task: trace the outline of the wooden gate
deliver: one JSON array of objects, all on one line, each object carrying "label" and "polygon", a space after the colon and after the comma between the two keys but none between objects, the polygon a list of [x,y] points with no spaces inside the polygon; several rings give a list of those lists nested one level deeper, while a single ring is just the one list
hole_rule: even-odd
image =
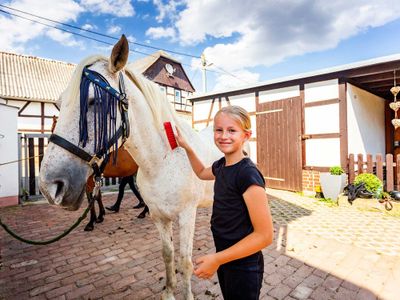
[{"label": "wooden gate", "polygon": [[257,124],[257,156],[258,166],[264,175],[268,187],[294,191],[302,191],[302,163],[301,140],[301,99],[297,97],[292,98],[257,104],[256,120]]}]

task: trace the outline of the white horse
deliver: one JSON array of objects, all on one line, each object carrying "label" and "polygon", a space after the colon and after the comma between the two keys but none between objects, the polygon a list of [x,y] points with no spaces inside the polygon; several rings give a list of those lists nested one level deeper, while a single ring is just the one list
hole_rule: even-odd
[{"label": "white horse", "polygon": [[[171,150],[162,123],[168,121],[179,128],[182,133],[205,164],[210,164],[222,156],[213,143],[210,131],[200,134],[191,129],[177,114],[155,84],[146,79],[126,64],[129,50],[127,40],[123,36],[113,49],[110,59],[99,56],[91,56],[79,64],[67,89],[64,93],[58,122],[54,132],[75,145],[79,145],[79,121],[80,117],[79,88],[83,69],[86,67],[102,75],[114,89],[118,90],[120,73],[122,75],[129,104],[128,110],[130,134],[125,143],[126,148],[139,166],[137,181],[140,191],[151,212],[151,217],[159,231],[162,241],[162,252],[166,268],[166,288],[163,293],[163,299],[174,299],[173,292],[176,286],[176,281],[172,235],[172,222],[178,219],[180,234],[180,258],[177,270],[182,271],[185,299],[193,299],[190,280],[193,271],[192,250],[197,206],[207,206],[212,203],[213,183],[199,180],[192,170],[186,154],[182,148]],[[40,172],[40,189],[50,203],[55,203],[69,210],[78,210],[83,198],[85,182],[92,171],[89,165],[75,155],[56,144],[50,143],[43,159]],[[90,90],[87,116],[88,138],[86,145],[82,149],[90,154],[94,154],[93,122],[94,116],[91,99],[94,93]],[[121,124],[121,117],[118,113],[117,124]]]}]

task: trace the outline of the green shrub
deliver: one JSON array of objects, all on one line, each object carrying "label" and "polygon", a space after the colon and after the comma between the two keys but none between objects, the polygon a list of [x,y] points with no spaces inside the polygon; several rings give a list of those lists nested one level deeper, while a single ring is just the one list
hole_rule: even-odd
[{"label": "green shrub", "polygon": [[354,185],[357,185],[361,183],[364,183],[366,190],[367,190],[375,195],[375,197],[379,199],[382,198],[383,188],[383,184],[381,180],[376,176],[373,174],[368,173],[365,173],[357,175],[354,181]]},{"label": "green shrub", "polygon": [[332,167],[331,167],[329,171],[331,175],[340,175],[344,173],[344,170],[340,167],[342,166],[334,166]]}]

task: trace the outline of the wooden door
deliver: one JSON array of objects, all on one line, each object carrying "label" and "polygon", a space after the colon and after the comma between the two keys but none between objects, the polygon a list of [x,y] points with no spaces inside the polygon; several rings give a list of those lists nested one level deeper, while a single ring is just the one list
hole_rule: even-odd
[{"label": "wooden door", "polygon": [[301,108],[301,100],[299,96],[292,98],[263,103],[257,103],[257,114],[256,118],[257,126],[257,157],[258,165],[266,180],[267,187],[296,191],[302,191],[302,173],[301,128],[302,117]]}]

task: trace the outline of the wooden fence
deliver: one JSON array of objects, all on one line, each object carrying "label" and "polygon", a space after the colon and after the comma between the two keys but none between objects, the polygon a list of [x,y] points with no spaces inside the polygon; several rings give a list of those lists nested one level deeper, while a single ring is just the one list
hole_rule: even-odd
[{"label": "wooden fence", "polygon": [[[400,166],[400,155],[397,155],[395,162],[392,154],[388,154],[384,157],[380,154],[376,154],[374,160],[372,154],[366,154],[366,161],[363,154],[359,154],[356,156],[350,153],[348,163],[349,163],[348,168],[349,174],[348,178],[350,183],[354,182],[356,175],[363,173],[370,173],[375,174],[378,178],[384,182],[384,186],[386,191],[392,191],[396,185],[396,187],[400,187],[400,168],[396,168],[396,166]],[[357,160],[354,158],[357,157]]]},{"label": "wooden fence", "polygon": [[[43,155],[47,147],[49,134],[19,134],[19,187],[20,187],[19,194],[22,200],[34,199],[41,196],[38,185],[40,167],[43,157]],[[104,182],[104,186],[115,186],[119,182],[119,178],[105,178]]]}]

